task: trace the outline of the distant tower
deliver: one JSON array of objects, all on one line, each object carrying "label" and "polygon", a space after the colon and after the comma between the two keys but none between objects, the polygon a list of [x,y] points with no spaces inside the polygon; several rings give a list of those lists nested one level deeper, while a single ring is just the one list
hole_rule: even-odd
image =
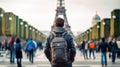
[{"label": "distant tower", "polygon": [[[70,26],[69,26],[66,14],[65,3],[65,1],[63,0],[57,0],[57,6],[55,20],[57,17],[61,17],[62,15],[62,19],[63,17],[65,24],[64,22],[64,27],[68,32],[69,33],[73,35],[70,29]],[[53,29],[55,26],[54,27],[55,23],[55,21],[52,27],[52,31]]]},{"label": "distant tower", "polygon": [[96,14],[92,19],[92,26],[96,25],[98,21],[99,23],[100,21],[100,17],[97,12],[96,10]]}]

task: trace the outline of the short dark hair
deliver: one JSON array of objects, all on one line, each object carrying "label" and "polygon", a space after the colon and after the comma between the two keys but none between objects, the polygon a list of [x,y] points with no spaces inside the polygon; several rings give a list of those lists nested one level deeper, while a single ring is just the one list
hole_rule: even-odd
[{"label": "short dark hair", "polygon": [[64,19],[60,18],[56,18],[55,21],[55,26],[58,27],[63,27],[64,25]]},{"label": "short dark hair", "polygon": [[16,38],[16,43],[20,43],[21,42],[20,38]]},{"label": "short dark hair", "polygon": [[102,38],[103,43],[105,40],[105,38]]}]

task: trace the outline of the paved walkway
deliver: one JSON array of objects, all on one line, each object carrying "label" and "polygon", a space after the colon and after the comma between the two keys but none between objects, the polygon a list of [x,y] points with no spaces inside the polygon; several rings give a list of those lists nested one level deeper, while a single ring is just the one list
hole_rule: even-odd
[{"label": "paved walkway", "polygon": [[[91,59],[85,60],[82,55],[79,51],[77,51],[76,58],[75,57],[75,62],[73,63],[73,67],[101,67],[100,60],[100,53],[97,53],[96,55],[96,59]],[[36,56],[35,54],[35,59],[33,64],[29,62],[29,61],[24,53],[23,52],[24,58],[22,59],[22,63],[23,67],[50,67],[50,64],[46,58],[43,52],[44,51],[37,51]],[[16,62],[15,64],[11,64],[9,63],[9,59],[7,58],[3,58],[5,59],[1,60],[0,65],[0,67],[17,67]],[[111,61],[111,59],[108,59],[108,66],[106,67],[120,67],[120,59],[118,59],[116,60],[116,64],[112,64]]]}]

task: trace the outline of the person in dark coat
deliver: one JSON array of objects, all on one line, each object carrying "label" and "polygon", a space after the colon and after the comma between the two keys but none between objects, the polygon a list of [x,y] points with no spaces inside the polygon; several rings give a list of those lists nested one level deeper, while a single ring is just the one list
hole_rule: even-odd
[{"label": "person in dark coat", "polygon": [[106,56],[107,52],[107,48],[109,51],[110,48],[108,44],[105,40],[105,38],[102,38],[102,42],[100,44],[98,48],[98,51],[102,50],[101,51],[101,63],[103,67],[103,65],[107,66],[107,54]]},{"label": "person in dark coat", "polygon": [[[51,67],[72,67],[72,62],[73,64],[76,53],[75,45],[73,39],[71,35],[67,33],[64,37],[68,44],[69,48],[68,51],[69,49],[68,53],[69,51],[69,57],[70,55],[69,60],[66,64],[64,63],[62,64],[54,63],[50,60],[52,60],[51,55],[51,50],[50,45],[51,41],[53,38],[53,36],[51,32],[49,36],[47,39],[47,40],[44,53],[45,53],[46,57],[47,57],[51,64]],[[53,28],[53,31],[58,32],[62,32],[60,33],[68,32],[64,29],[66,28],[63,28],[64,24],[64,20],[61,18],[57,18],[55,21],[55,28]]]},{"label": "person in dark coat", "polygon": [[114,37],[110,43],[109,43],[111,51],[111,54],[112,62],[114,65],[116,58],[116,53],[118,49],[118,44],[117,46],[116,39]]},{"label": "person in dark coat", "polygon": [[21,65],[22,59],[22,47],[21,40],[18,38],[16,38],[16,53],[17,65],[18,67],[22,67],[22,63]]},{"label": "person in dark coat", "polygon": [[88,42],[85,38],[81,45],[81,47],[83,51],[83,55],[85,60],[88,59]]}]

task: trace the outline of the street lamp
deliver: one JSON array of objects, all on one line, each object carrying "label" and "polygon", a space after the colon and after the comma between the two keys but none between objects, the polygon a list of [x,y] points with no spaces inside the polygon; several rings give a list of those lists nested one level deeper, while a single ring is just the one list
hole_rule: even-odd
[{"label": "street lamp", "polygon": [[30,26],[29,30],[33,29],[31,28]]},{"label": "street lamp", "polygon": [[27,32],[26,27],[27,29],[27,24],[25,24],[24,27],[24,39],[27,38],[26,33]]},{"label": "street lamp", "polygon": [[29,29],[29,38],[32,38],[32,33],[31,32],[32,28],[30,26]]},{"label": "street lamp", "polygon": [[25,27],[27,27],[27,24],[25,24]]},{"label": "street lamp", "polygon": [[23,22],[21,22],[20,25],[23,25]]},{"label": "street lamp", "polygon": [[12,17],[9,17],[9,20],[12,20]]},{"label": "street lamp", "polygon": [[105,25],[105,22],[103,22],[103,25]]},{"label": "street lamp", "polygon": [[98,41],[100,38],[100,27],[101,26],[97,25],[98,33]]},{"label": "street lamp", "polygon": [[0,17],[3,17],[3,14],[0,14]]},{"label": "street lamp", "polygon": [[97,28],[100,28],[99,24],[98,26],[97,24]]},{"label": "street lamp", "polygon": [[90,30],[90,39],[92,39],[92,27]]},{"label": "street lamp", "polygon": [[87,35],[86,33],[87,37],[86,35],[87,40],[89,40],[89,33],[90,32],[86,31]]},{"label": "street lamp", "polygon": [[116,17],[114,14],[113,16],[114,20]]}]

